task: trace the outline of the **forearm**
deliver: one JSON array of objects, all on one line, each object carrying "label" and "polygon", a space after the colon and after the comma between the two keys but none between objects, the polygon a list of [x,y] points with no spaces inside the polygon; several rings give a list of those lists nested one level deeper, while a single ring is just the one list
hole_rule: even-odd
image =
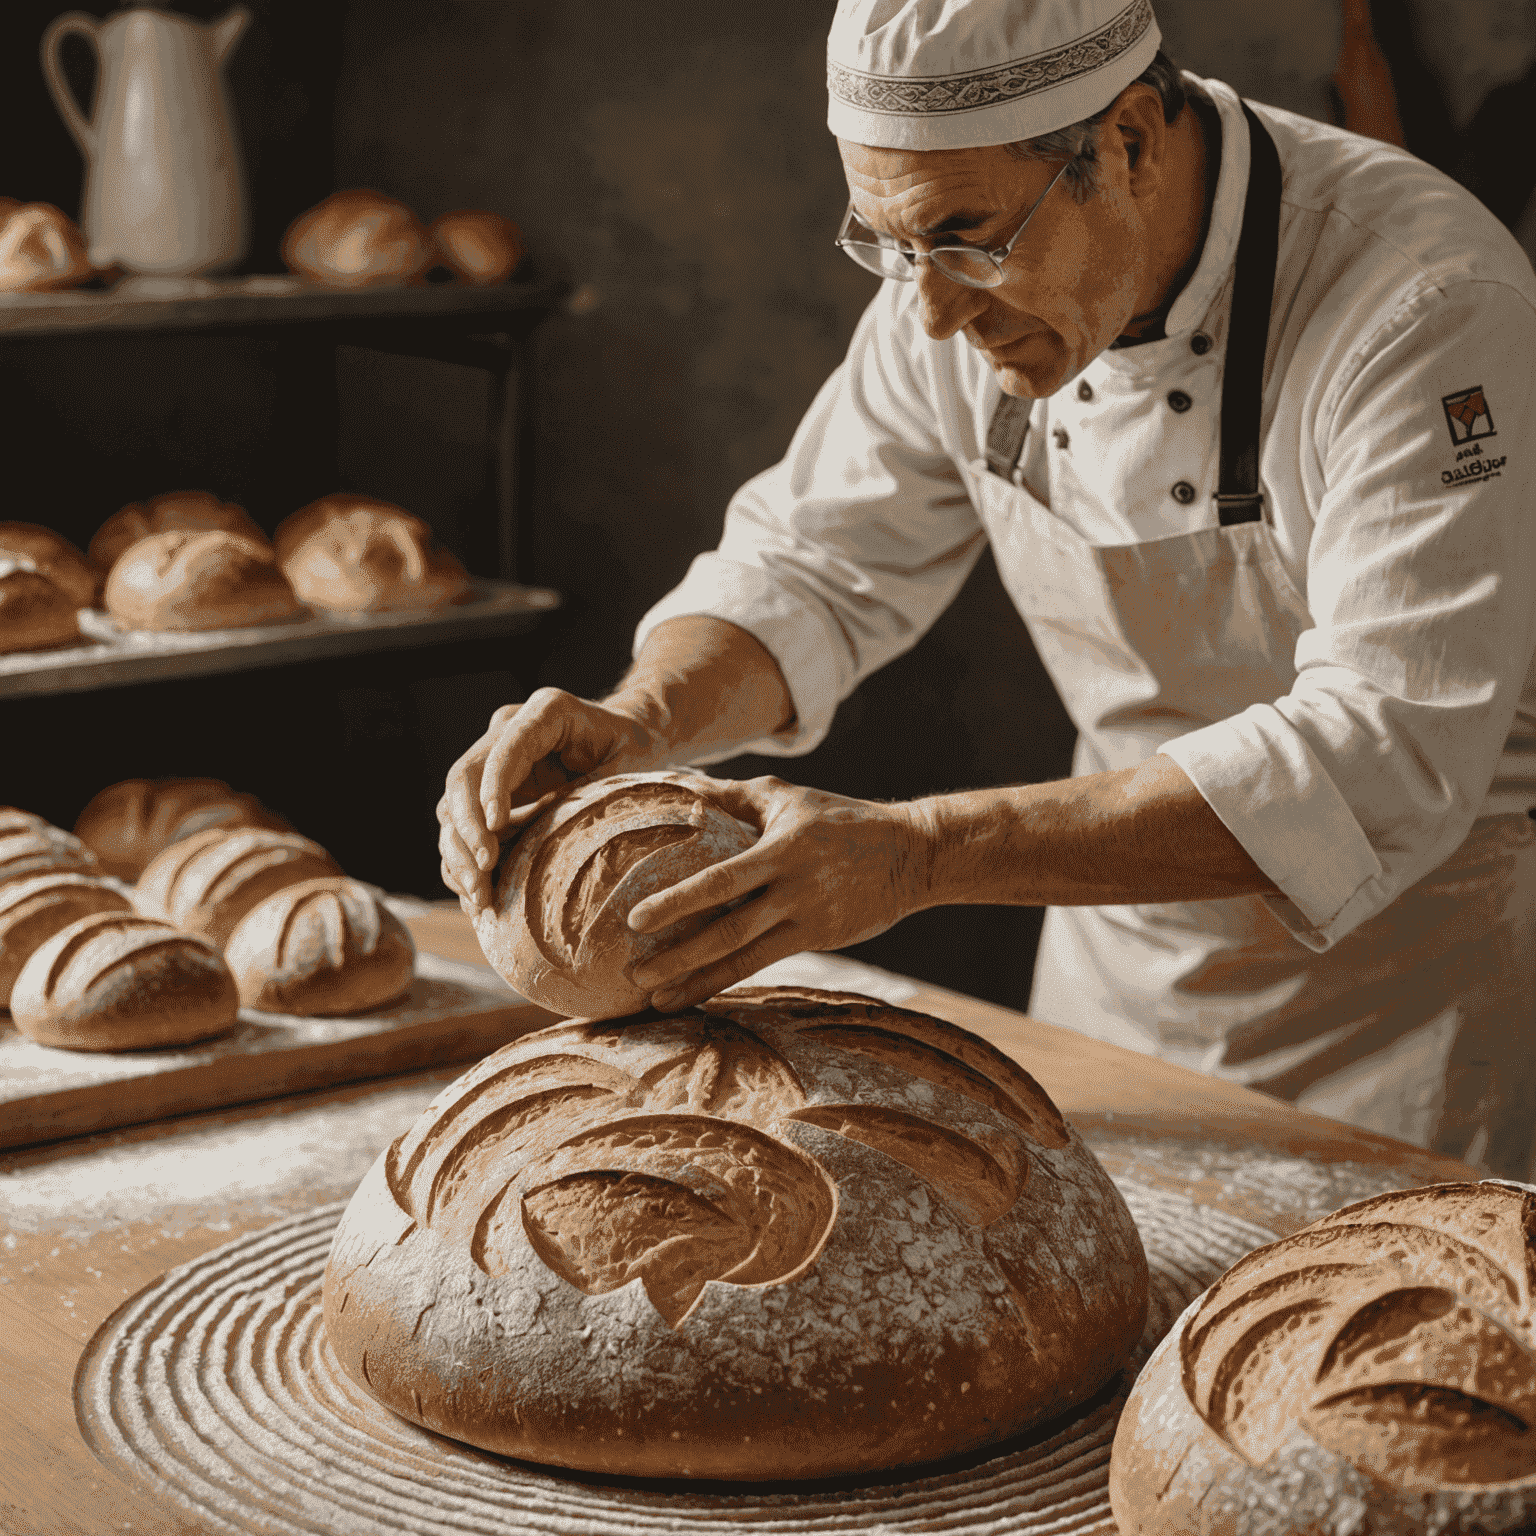
[{"label": "forearm", "polygon": [[683,762],[716,754],[788,728],[794,721],[794,704],[779,667],[765,647],[745,629],[711,616],[698,615],[670,618],[653,629],[628,673],[604,703],[639,720],[666,751],[669,761]]},{"label": "forearm", "polygon": [[1167,757],[1156,756],[1134,769],[1042,784],[980,790],[931,797],[908,804],[922,873],[919,907],[964,904],[1041,905],[1100,905],[1210,899],[1276,891],[1179,767]]}]

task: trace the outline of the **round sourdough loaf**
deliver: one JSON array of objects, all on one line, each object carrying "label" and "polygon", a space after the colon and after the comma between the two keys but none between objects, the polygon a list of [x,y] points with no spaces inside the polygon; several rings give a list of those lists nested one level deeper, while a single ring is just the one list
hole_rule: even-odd
[{"label": "round sourdough loaf", "polygon": [[474,286],[495,286],[507,281],[517,266],[523,252],[523,238],[518,225],[499,214],[484,210],[455,210],[443,214],[433,221],[427,232],[437,258],[452,271],[459,280]]},{"label": "round sourdough loaf", "polygon": [[323,848],[300,835],[247,827],[232,829],[217,827],[185,837],[157,854],[145,868],[134,891],[135,906],[146,915],[165,920],[189,932],[203,935],[221,949],[241,919],[253,908],[283,887],[323,876],[341,876],[342,870]]},{"label": "round sourdough loaf", "polygon": [[17,521],[0,521],[0,552],[24,556],[66,594],[76,609],[93,606],[101,587],[102,574],[89,563],[83,553],[70,541],[51,529],[33,523]]},{"label": "round sourdough loaf", "polygon": [[415,946],[407,929],[363,884],[341,877],[322,877],[287,886],[252,908],[234,929],[225,948],[225,960],[235,978],[243,1007],[304,1016],[338,1016],[354,1014],[398,1000],[409,989],[414,973]]},{"label": "round sourdough loaf", "polygon": [[43,572],[30,557],[0,549],[0,653],[57,648],[81,641],[74,600],[63,588]]},{"label": "round sourdough loaf", "polygon": [[156,853],[193,833],[214,828],[249,826],[289,832],[294,828],[282,817],[267,809],[255,796],[233,790],[222,780],[207,778],[170,778],[154,780],[138,779],[122,781],[104,788],[85,806],[75,824],[75,835],[97,855],[104,872],[133,883]]},{"label": "round sourdough loaf", "polygon": [[1113,1445],[1109,1495],[1122,1536],[1186,1536],[1198,1532],[1293,1536],[1346,1530],[1372,1536],[1488,1536],[1532,1529],[1536,1505],[1536,1187],[1487,1180],[1398,1191],[1352,1205],[1242,1259],[1186,1310],[1144,1368],[1126,1404]]},{"label": "round sourdough loaf", "polygon": [[477,937],[487,961],[528,1000],[561,1014],[597,1018],[619,1016],[648,1006],[648,996],[628,978],[633,968],[656,952],[702,929],[717,913],[697,914],[655,934],[639,934],[628,928],[628,914],[641,899],[751,847],[757,835],[712,801],[710,778],[698,773],[666,771],[612,776],[566,789],[510,844],[495,882],[492,905],[475,915]]},{"label": "round sourdough loaf", "polygon": [[282,562],[282,569],[300,600],[331,611],[358,612],[435,608],[463,600],[471,591],[467,573],[451,552],[432,546],[430,530],[416,518],[406,519],[373,508],[357,507],[332,515],[296,546]]},{"label": "round sourdough loaf", "polygon": [[381,1403],[423,1427],[506,1455],[610,1474],[757,1480],[853,1474],[939,1458],[995,1443],[1085,1400],[1118,1371],[1144,1328],[1149,1277],[1138,1233],[1110,1178],[1032,1077],[988,1043],[943,1021],[853,995],[784,987],[734,990],[679,1014],[558,1023],[496,1051],[443,1091],[365,1176],[339,1224],[323,1280],[324,1325],[342,1368]]},{"label": "round sourdough loaf", "polygon": [[100,878],[78,873],[54,873],[0,885],[0,1008],[8,1007],[11,991],[27,959],[50,937],[79,919],[97,912],[132,911],[132,903],[118,890]]},{"label": "round sourdough loaf", "polygon": [[237,1023],[238,999],[234,981],[217,950],[203,939],[137,913],[104,911],[80,918],[42,944],[25,963],[11,993],[11,1013],[18,1030],[38,1043],[77,1050],[109,1051],[189,1043],[227,1032]]},{"label": "round sourdough loaf", "polygon": [[397,505],[374,498],[349,492],[336,492],[325,495],[298,509],[282,520],[274,531],[272,542],[280,563],[285,562],[302,543],[333,519],[358,511],[369,511],[401,521],[411,528],[425,547],[433,537],[430,525]]},{"label": "round sourdough loaf", "polygon": [[432,247],[422,222],[406,204],[370,189],[350,189],[336,192],[297,218],[285,232],[279,252],[291,271],[327,287],[352,288],[420,282],[435,261]]},{"label": "round sourdough loaf", "polygon": [[226,532],[176,530],[149,536],[132,545],[113,565],[104,589],[105,609],[120,626],[131,629],[193,631],[246,627],[292,620],[306,616],[269,547]]},{"label": "round sourdough loaf", "polygon": [[134,544],[151,535],[174,531],[220,531],[238,535],[261,547],[267,543],[266,536],[241,505],[225,503],[208,491],[191,490],[164,493],[150,498],[144,503],[129,503],[106,520],[91,539],[88,551],[91,560],[105,572]]},{"label": "round sourdough loaf", "polygon": [[102,872],[94,854],[75,836],[46,822],[35,824],[11,824],[9,816],[0,826],[0,890],[12,882],[52,873],[79,872],[98,875]]}]

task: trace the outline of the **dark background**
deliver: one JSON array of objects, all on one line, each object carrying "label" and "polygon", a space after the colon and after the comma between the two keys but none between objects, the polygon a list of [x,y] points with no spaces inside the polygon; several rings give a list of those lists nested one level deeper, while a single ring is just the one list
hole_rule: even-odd
[{"label": "dark background", "polygon": [[[522,224],[530,252],[518,277],[559,279],[581,298],[535,333],[531,578],[561,590],[567,605],[531,638],[0,705],[0,796],[68,825],[94,790],[125,776],[212,773],[254,791],[332,849],[349,872],[398,890],[439,897],[433,808],[446,767],[476,738],[492,708],[545,683],[597,694],[621,673],[636,620],[716,538],[729,494],[780,455],[876,285],[831,245],[846,193],[824,114],[823,54],[830,0],[782,0],[774,6],[506,0],[353,0],[347,6],[252,0],[256,18],[229,64],[250,186],[254,238],[244,271],[278,271],[277,242],[290,219],[337,187],[370,186],[404,199],[426,220],[454,206],[495,208]],[[0,516],[48,523],[81,543],[121,503],[169,489],[203,486],[246,506],[267,529],[311,497],[343,486],[402,502],[459,548],[483,475],[485,376],[446,364],[343,351],[339,358],[252,339],[61,342],[0,359],[7,495]],[[1066,774],[1072,732],[987,559],[917,649],[859,688],[821,748],[799,760],[738,759],[716,773],[772,772],[854,796],[891,797]],[[1459,177],[1517,227],[1536,176],[1528,145],[1536,23],[1529,3],[1459,0],[1456,7],[1376,1],[1375,29],[1396,76],[1409,147]],[[1159,0],[1165,45],[1186,67],[1225,78],[1246,94],[1321,118],[1337,116],[1338,1]],[[81,162],[43,87],[36,46],[57,5],[9,0],[1,12],[0,193],[78,211]],[[855,951],[865,958],[1022,1008],[1027,999],[1038,911],[958,908],[922,914]],[[72,42],[65,55],[83,93],[92,79],[87,49]],[[174,10],[216,19],[227,7],[188,1]]]}]

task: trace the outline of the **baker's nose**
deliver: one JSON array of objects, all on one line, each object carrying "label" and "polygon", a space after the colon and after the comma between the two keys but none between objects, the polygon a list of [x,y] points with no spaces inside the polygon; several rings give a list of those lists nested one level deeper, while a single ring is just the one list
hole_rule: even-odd
[{"label": "baker's nose", "polygon": [[945,277],[930,261],[919,260],[915,271],[925,332],[934,340],[945,340],[959,332],[986,309],[987,301],[984,290],[969,287]]}]

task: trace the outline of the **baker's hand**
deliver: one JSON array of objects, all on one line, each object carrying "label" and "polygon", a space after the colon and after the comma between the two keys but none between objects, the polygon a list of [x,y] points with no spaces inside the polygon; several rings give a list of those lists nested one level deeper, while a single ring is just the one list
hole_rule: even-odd
[{"label": "baker's hand", "polygon": [[735,817],[761,830],[755,846],[636,904],[628,921],[639,932],[656,932],[686,916],[748,898],[695,935],[659,953],[631,974],[659,1009],[681,1008],[704,1000],[772,962],[803,950],[832,950],[873,937],[925,905],[924,841],[910,806],[852,799],[766,777],[729,783],[712,797]]},{"label": "baker's hand", "polygon": [[636,771],[659,765],[661,748],[645,726],[624,712],[550,687],[535,691],[524,703],[497,708],[487,730],[453,766],[437,808],[442,878],[469,917],[491,903],[491,879],[502,843],[512,838],[541,811],[552,793],[577,778]]}]

